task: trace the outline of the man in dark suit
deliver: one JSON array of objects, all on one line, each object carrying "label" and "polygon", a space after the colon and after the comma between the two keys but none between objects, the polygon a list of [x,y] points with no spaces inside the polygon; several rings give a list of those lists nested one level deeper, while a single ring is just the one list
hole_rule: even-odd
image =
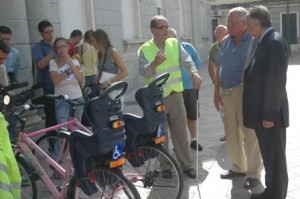
[{"label": "man in dark suit", "polygon": [[259,40],[258,46],[244,74],[243,112],[244,123],[246,127],[255,129],[255,132],[258,139],[266,173],[265,177],[266,187],[263,193],[259,194],[253,194],[250,199],[282,199],[286,198],[288,183],[288,179],[286,157],[285,151],[286,147],[286,129],[289,124],[288,101],[286,87],[286,76],[288,64],[288,45],[282,36],[272,28],[269,11],[265,6],[255,6],[250,9],[246,19],[247,23],[247,30],[251,35]]}]

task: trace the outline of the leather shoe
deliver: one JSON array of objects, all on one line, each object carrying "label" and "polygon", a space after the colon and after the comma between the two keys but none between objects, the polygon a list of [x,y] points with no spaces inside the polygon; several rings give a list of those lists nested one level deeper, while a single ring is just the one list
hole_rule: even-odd
[{"label": "leather shoe", "polygon": [[264,192],[263,192],[259,194],[252,194],[250,198],[251,199],[265,199],[264,194]]},{"label": "leather shoe", "polygon": [[236,177],[246,176],[246,175],[245,173],[241,173],[235,172],[231,170],[228,170],[228,171],[222,174],[220,174],[220,178],[223,179],[230,179]]},{"label": "leather shoe", "polygon": [[192,148],[195,150],[202,151],[203,149],[203,147],[199,144],[198,144],[196,140],[192,140],[194,141],[191,141],[190,146]]},{"label": "leather shoe", "polygon": [[196,177],[196,171],[192,168],[190,168],[182,172],[184,173],[190,178],[195,179]]},{"label": "leather shoe", "polygon": [[247,177],[245,181],[243,186],[245,190],[246,189],[249,189],[254,188],[257,184],[258,186],[258,184],[260,181],[260,179],[258,179]]}]

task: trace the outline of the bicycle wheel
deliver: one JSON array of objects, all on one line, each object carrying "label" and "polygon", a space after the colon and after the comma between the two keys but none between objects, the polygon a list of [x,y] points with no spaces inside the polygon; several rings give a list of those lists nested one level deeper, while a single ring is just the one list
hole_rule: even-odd
[{"label": "bicycle wheel", "polygon": [[123,168],[123,172],[126,177],[135,185],[142,199],[146,198],[149,199],[164,199],[169,198],[176,199],[180,199],[182,194],[183,188],[183,175],[181,170],[178,164],[174,158],[160,145],[150,144],[145,144],[140,147],[140,155],[142,155],[144,163],[141,167],[135,168],[127,160]]},{"label": "bicycle wheel", "polygon": [[[64,168],[66,168],[66,156],[67,140],[62,138],[57,137],[55,134],[46,134],[42,136],[36,141],[37,145],[52,158]],[[61,184],[63,181],[63,176],[51,167],[44,157],[34,151],[33,152],[33,153],[38,160],[41,165],[44,169],[48,176],[51,176],[51,179],[57,181],[55,182]]]},{"label": "bicycle wheel", "polygon": [[100,199],[140,199],[139,193],[134,186],[123,174],[119,168],[115,169],[112,169],[104,167],[100,167],[93,170],[93,177],[94,175],[96,185],[99,191],[91,196],[85,195],[82,191],[77,185],[77,179],[73,176],[70,182],[68,187],[67,198],[70,199],[79,199],[83,198],[96,199],[102,198]]},{"label": "bicycle wheel", "polygon": [[22,178],[21,185],[21,199],[36,199],[37,197],[37,188],[35,178],[35,176],[31,167],[28,162],[23,155],[19,154],[17,155],[16,156],[16,160],[18,164],[20,172],[21,178]]}]

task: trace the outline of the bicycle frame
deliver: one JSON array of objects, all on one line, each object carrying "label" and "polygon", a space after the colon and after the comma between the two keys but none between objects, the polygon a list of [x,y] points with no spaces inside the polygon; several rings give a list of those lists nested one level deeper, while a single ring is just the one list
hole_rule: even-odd
[{"label": "bicycle frame", "polygon": [[[28,158],[41,179],[52,195],[56,199],[64,199],[64,194],[66,190],[66,186],[68,182],[68,178],[69,174],[73,171],[73,167],[70,155],[67,152],[67,164],[66,169],[62,168],[59,164],[44,151],[31,139],[36,136],[41,135],[54,130],[58,130],[59,128],[67,126],[71,132],[74,130],[79,129],[92,134],[92,132],[81,124],[76,118],[72,118],[68,121],[51,127],[27,134],[24,132],[20,132],[18,140],[18,145],[14,152],[15,154],[22,153]],[[64,176],[64,180],[62,185],[62,189],[59,191],[56,186],[52,181],[36,158],[32,151],[33,150],[46,160],[54,169]],[[64,155],[61,149],[58,157]]]}]

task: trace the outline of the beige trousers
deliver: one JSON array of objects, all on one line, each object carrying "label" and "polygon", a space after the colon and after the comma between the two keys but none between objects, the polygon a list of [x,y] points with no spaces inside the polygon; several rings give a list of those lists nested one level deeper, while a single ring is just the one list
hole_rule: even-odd
[{"label": "beige trousers", "polygon": [[[166,108],[165,110],[166,116],[165,134],[168,139],[168,133],[166,131],[167,127],[169,128],[169,132],[173,143],[177,159],[180,164],[183,171],[193,167],[193,163],[190,150],[187,131],[187,120],[186,113],[182,93],[175,93],[162,99]],[[166,138],[165,148],[169,149],[168,148],[168,140]]]},{"label": "beige trousers", "polygon": [[220,95],[222,99],[223,103],[224,113],[224,123],[226,139],[226,145],[228,152],[229,159],[231,163],[231,170],[235,172],[246,173],[248,177],[260,179],[261,175],[262,165],[262,159],[259,147],[257,138],[254,130],[245,127],[243,123],[242,107],[243,85],[243,83],[231,89],[220,89]]}]

